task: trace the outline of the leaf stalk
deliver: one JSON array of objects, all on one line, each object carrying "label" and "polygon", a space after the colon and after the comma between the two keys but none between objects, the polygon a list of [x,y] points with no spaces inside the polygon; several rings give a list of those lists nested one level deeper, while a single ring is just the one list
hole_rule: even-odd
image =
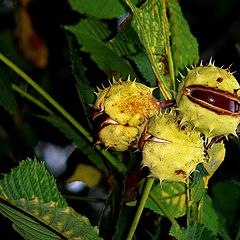
[{"label": "leaf stalk", "polygon": [[[24,72],[12,62],[1,53],[0,54],[0,60],[4,63],[21,77],[30,85],[41,95],[57,110],[82,134],[91,144],[93,141],[93,139],[91,135],[82,125],[78,123],[78,121],[74,118],[56,101],[39,85]],[[109,162],[121,172],[125,172],[126,170],[126,166],[113,156],[108,152],[104,150],[98,146],[96,146],[96,148]],[[36,103],[36,100],[35,103],[39,105],[39,103]]]},{"label": "leaf stalk", "polygon": [[141,198],[136,212],[135,216],[129,231],[127,236],[126,240],[132,240],[133,237],[139,221],[144,208],[145,204],[147,200],[152,187],[155,179],[151,177],[147,179],[146,182]]}]

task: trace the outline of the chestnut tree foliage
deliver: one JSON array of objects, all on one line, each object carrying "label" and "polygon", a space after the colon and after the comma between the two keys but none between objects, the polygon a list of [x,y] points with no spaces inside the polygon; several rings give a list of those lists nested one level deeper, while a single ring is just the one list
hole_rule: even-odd
[{"label": "chestnut tree foliage", "polygon": [[[62,86],[60,81],[51,78],[51,59],[57,60],[51,50],[51,46],[61,39],[48,40],[46,32],[37,30],[36,18],[31,10],[35,2],[19,0],[9,13],[0,12],[0,15],[7,16],[15,23],[8,28],[0,30],[0,98],[1,112],[0,133],[0,159],[2,176],[0,180],[0,205],[1,221],[9,221],[16,232],[21,235],[21,239],[36,240],[69,239],[96,240],[151,239],[206,240],[221,239],[225,240],[240,239],[239,216],[240,189],[239,178],[230,175],[215,182],[214,176],[217,167],[227,167],[226,160],[230,151],[234,151],[236,160],[240,149],[240,140],[230,135],[226,141],[226,151],[223,143],[216,143],[210,151],[205,153],[212,167],[199,164],[186,182],[160,182],[150,177],[148,168],[142,168],[140,152],[134,151],[117,152],[98,144],[92,115],[96,89],[108,86],[113,78],[126,80],[128,76],[150,87],[156,87],[154,94],[157,99],[163,101],[175,99],[179,82],[187,73],[187,69],[200,63],[198,41],[193,35],[180,7],[181,3],[175,0],[67,0],[62,11],[68,13],[63,17],[71,19],[59,24],[64,42],[64,75],[67,79]],[[62,139],[64,143],[71,143],[75,149],[67,161],[67,170],[59,177],[54,178],[40,157],[35,157],[34,149],[41,138],[51,141]],[[66,189],[66,183],[82,180],[87,185],[82,192],[73,194]],[[225,157],[224,166],[221,165]]]}]

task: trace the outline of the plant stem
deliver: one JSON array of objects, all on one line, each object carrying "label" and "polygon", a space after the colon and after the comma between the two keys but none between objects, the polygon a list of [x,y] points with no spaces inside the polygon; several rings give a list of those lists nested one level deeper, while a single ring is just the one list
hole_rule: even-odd
[{"label": "plant stem", "polygon": [[162,211],[172,224],[174,224],[178,227],[180,228],[180,227],[177,221],[176,220],[171,214],[168,210],[163,204],[156,194],[153,192],[151,192],[150,195],[151,198],[155,201]]},{"label": "plant stem", "polygon": [[170,46],[169,45],[168,50],[167,56],[169,69],[170,76],[172,83],[172,85],[174,93],[175,95],[176,89],[175,79],[174,66],[172,56],[172,54]]},{"label": "plant stem", "polygon": [[12,62],[4,56],[5,55],[0,54],[0,60],[1,60],[9,67],[14,71],[20,76],[30,85],[38,92],[52,105],[67,119],[86,137],[89,141],[92,141],[92,137],[91,136],[75,119],[59,104],[43,89],[35,82],[24,72],[19,68]]},{"label": "plant stem", "polygon": [[[24,72],[12,62],[8,59],[1,53],[0,54],[0,60],[3,62],[20,76],[30,85],[40,94],[56,109],[77,129],[91,144],[93,141],[93,139],[91,135],[82,125],[78,123],[76,119],[75,119],[59,104],[42,88]],[[98,146],[96,146],[96,148],[109,162],[121,172],[127,171],[125,165],[120,162],[113,156],[108,152],[103,150]]]},{"label": "plant stem", "polygon": [[144,208],[146,202],[150,192],[155,179],[151,177],[147,179],[146,184],[144,188],[144,190],[142,194],[141,199],[139,203],[138,208],[131,226],[127,237],[126,240],[132,240],[133,237],[139,221]]},{"label": "plant stem", "polygon": [[30,101],[34,103],[49,114],[53,114],[53,112],[46,106],[40,101],[22,89],[16,85],[14,84],[11,85],[13,89],[14,90],[22,95]]}]

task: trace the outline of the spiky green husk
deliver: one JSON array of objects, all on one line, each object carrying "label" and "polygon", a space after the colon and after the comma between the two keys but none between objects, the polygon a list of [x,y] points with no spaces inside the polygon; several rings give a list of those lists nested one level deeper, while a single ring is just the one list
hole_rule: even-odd
[{"label": "spiky green husk", "polygon": [[185,182],[191,173],[195,170],[198,163],[203,162],[204,156],[204,150],[203,141],[201,137],[199,132],[194,130],[188,126],[182,129],[178,125],[176,117],[171,114],[161,114],[150,119],[147,132],[157,138],[169,141],[169,143],[162,143],[155,141],[146,141],[143,148],[143,158],[142,162],[143,166],[148,166],[153,176],[161,181]]},{"label": "spiky green husk", "polygon": [[99,139],[107,148],[111,148],[118,151],[123,151],[127,150],[133,146],[137,139],[139,128],[145,121],[153,116],[159,112],[159,101],[153,97],[152,93],[154,89],[137,82],[131,81],[129,76],[128,81],[122,81],[121,79],[118,81],[113,80],[113,82],[109,87],[102,89],[98,89],[97,98],[94,107],[99,114],[103,113],[108,115],[110,120],[115,123],[108,125],[104,126],[99,133]]},{"label": "spiky green husk", "polygon": [[187,86],[194,85],[200,85],[217,88],[228,92],[233,93],[240,87],[239,84],[233,75],[227,70],[220,68],[216,67],[212,64],[208,64],[210,65],[197,67],[189,70],[187,75],[180,84],[178,92],[176,99],[177,104],[177,108],[180,113],[182,120],[181,124],[190,123],[200,131],[205,134],[206,138],[210,141],[214,136],[221,135],[236,134],[235,130],[240,122],[240,118],[232,116],[224,115],[220,115],[214,112],[202,107],[188,99],[187,95],[183,95],[183,91]]},{"label": "spiky green husk", "polygon": [[140,83],[128,80],[126,81],[119,81],[115,82],[109,87],[101,91],[96,102],[95,107],[98,108],[102,104],[105,113],[109,115],[111,119],[118,122],[119,124],[133,126],[139,126],[147,119],[153,116],[159,112],[159,101],[153,97],[152,93],[153,89],[146,86]]},{"label": "spiky green husk", "polygon": [[[206,65],[208,66],[202,66],[196,67],[192,69],[188,69],[188,73],[181,84],[180,88],[186,87],[194,84],[199,85],[203,85],[211,87],[216,87],[223,90],[233,93],[234,93],[234,89],[238,89],[239,85],[236,79],[230,71],[228,70],[217,67],[211,64]],[[218,78],[223,78],[223,81],[217,81]],[[178,99],[179,95],[178,95],[177,100],[178,102]]]},{"label": "spiky green husk", "polygon": [[219,115],[192,102],[185,96],[184,95],[179,103],[178,108],[180,112],[182,117],[181,124],[182,125],[189,123],[193,125],[197,130],[201,132],[205,135],[209,142],[214,136],[223,135],[227,135],[231,134],[236,135],[236,129],[239,123],[239,119],[240,118],[231,116],[223,115]]},{"label": "spiky green husk", "polygon": [[125,151],[132,147],[136,144],[136,142],[139,132],[137,127],[125,126],[117,124],[117,125],[112,124],[104,127],[99,133],[99,138],[102,143],[107,147],[105,148],[112,148],[113,150],[120,151]]}]

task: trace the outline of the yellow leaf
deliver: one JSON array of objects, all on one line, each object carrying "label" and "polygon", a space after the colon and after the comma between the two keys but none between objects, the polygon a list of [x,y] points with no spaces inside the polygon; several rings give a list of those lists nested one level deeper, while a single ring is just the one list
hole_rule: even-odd
[{"label": "yellow leaf", "polygon": [[67,183],[77,181],[81,181],[85,183],[88,187],[92,187],[98,184],[100,181],[102,177],[102,172],[92,166],[84,164],[80,163],[82,164],[78,164],[72,176],[66,180]]},{"label": "yellow leaf", "polygon": [[208,182],[209,180],[224,160],[226,150],[224,144],[225,143],[218,143],[216,144],[215,144],[207,151],[209,156],[209,161],[206,163],[204,163],[204,166],[207,171],[209,174],[209,175],[203,178],[205,186],[205,188],[208,188]]}]

